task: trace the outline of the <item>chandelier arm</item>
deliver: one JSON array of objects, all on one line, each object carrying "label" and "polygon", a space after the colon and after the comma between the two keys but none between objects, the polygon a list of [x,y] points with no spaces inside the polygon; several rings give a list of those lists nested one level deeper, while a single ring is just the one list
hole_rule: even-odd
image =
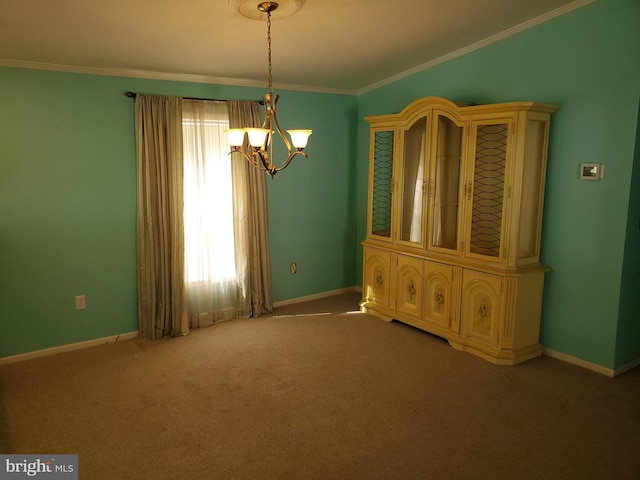
[{"label": "chandelier arm", "polygon": [[290,152],[290,153],[284,163],[279,167],[275,168],[275,171],[279,171],[285,169],[293,159],[295,156],[299,154],[305,157],[307,157],[307,153],[301,150],[295,150],[297,151]]},{"label": "chandelier arm", "polygon": [[257,167],[269,172],[273,170],[273,166],[269,163],[269,157],[266,151],[262,149],[259,149],[254,151],[254,157],[260,160],[261,166],[256,159],[254,163]]},{"label": "chandelier arm", "polygon": [[289,156],[294,150],[290,142],[283,132],[279,126],[276,113],[276,105],[280,96],[276,94],[271,111],[272,111],[271,118],[276,131],[281,138],[284,142],[287,149]]},{"label": "chandelier arm", "polygon": [[243,150],[239,147],[232,147],[232,152],[231,150],[230,154],[235,153],[239,153],[243,155],[245,159],[251,163],[253,165],[258,168],[262,167],[258,164],[253,155],[249,155]]}]

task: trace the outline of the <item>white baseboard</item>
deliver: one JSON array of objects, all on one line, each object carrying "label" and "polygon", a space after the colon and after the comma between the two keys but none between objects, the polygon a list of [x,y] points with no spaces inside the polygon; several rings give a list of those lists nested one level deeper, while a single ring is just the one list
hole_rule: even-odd
[{"label": "white baseboard", "polygon": [[[116,335],[89,340],[15,355],[6,357],[0,357],[0,365],[9,364],[31,359],[80,349],[104,344],[133,339],[138,337],[138,332],[134,331]],[[549,348],[543,347],[542,354],[549,357],[610,377],[614,377],[632,369],[640,365],[640,358],[615,369],[607,368],[597,364],[553,350]],[[358,286],[350,287],[297,298],[274,303],[274,307],[282,306],[292,304],[313,300],[321,299],[343,293],[354,292],[360,292],[363,290]]]},{"label": "white baseboard", "polygon": [[636,367],[640,365],[640,358],[639,358],[635,360],[622,366],[615,369],[614,372],[614,376],[615,376],[619,375]]},{"label": "white baseboard", "polygon": [[545,347],[542,350],[543,355],[577,366],[581,367],[586,369],[609,377],[613,377],[619,373],[609,368],[604,367],[600,365],[589,362],[585,360],[562,353]]},{"label": "white baseboard", "polygon": [[18,362],[31,359],[85,348],[99,345],[137,338],[139,333],[136,331],[116,335],[63,345],[55,347],[24,353],[6,357],[0,357],[0,365]]},{"label": "white baseboard", "polygon": [[[138,332],[134,331],[126,333],[64,345],[5,357],[0,357],[0,365],[8,364],[45,356],[76,350],[93,346],[137,338]],[[324,298],[343,293],[352,292],[361,292],[361,287],[355,286],[350,287],[292,299],[274,303],[274,307],[282,306],[297,303]]]},{"label": "white baseboard", "polygon": [[604,367],[572,356],[543,347],[542,353],[547,356],[566,362],[610,377],[615,377],[624,373],[636,367],[640,366],[640,358],[614,369]]},{"label": "white baseboard", "polygon": [[314,300],[316,300],[344,293],[353,292],[361,292],[362,288],[358,286],[349,287],[325,292],[286,300],[273,303],[275,308],[276,307],[299,303]]}]

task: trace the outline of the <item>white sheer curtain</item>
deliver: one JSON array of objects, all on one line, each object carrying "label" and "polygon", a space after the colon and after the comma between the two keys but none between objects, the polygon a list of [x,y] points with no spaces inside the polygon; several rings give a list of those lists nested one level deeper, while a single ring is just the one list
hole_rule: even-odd
[{"label": "white sheer curtain", "polygon": [[238,292],[236,274],[234,231],[234,219],[230,149],[224,131],[230,125],[226,102],[183,100],[184,205],[185,245],[185,278],[190,328],[199,327],[220,320],[227,320],[236,317]]},{"label": "white sheer curtain", "polygon": [[426,135],[424,131],[421,136],[418,167],[415,184],[415,190],[413,202],[413,210],[410,231],[410,242],[419,243],[422,241],[422,228],[423,206],[424,167]]}]

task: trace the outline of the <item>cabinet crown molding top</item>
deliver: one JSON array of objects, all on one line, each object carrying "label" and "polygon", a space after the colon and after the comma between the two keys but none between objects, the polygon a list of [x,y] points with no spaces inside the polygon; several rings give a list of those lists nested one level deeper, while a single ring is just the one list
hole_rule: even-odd
[{"label": "cabinet crown molding top", "polygon": [[390,120],[400,118],[409,118],[424,111],[425,108],[439,108],[471,116],[508,110],[509,111],[534,111],[551,114],[560,108],[557,105],[527,101],[519,101],[503,103],[481,104],[459,104],[445,98],[436,96],[429,96],[415,100],[404,108],[401,112],[387,115],[374,115],[365,117],[365,120],[369,122],[373,119],[379,120],[383,117],[387,117]]}]

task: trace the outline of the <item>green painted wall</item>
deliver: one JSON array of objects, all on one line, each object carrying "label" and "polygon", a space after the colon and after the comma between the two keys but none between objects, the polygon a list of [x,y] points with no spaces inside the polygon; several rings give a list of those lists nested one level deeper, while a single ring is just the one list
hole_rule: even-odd
[{"label": "green painted wall", "polygon": [[[135,144],[132,100],[124,96],[125,91],[212,98],[261,98],[263,89],[96,76],[0,67],[0,357],[133,331],[137,329],[135,242]],[[309,159],[298,160],[269,183],[270,236],[275,301],[351,286],[355,285],[355,198],[350,188],[354,175],[352,162],[355,152],[356,97],[350,96],[292,92],[281,92],[279,117],[282,128],[304,126],[314,129],[309,148]],[[87,295],[87,310],[75,311],[74,296]],[[300,274],[288,275],[289,261],[298,261]]]},{"label": "green painted wall", "polygon": [[[543,229],[543,262],[551,269],[546,278],[540,342],[546,347],[609,368],[640,358],[640,344],[636,341],[625,344],[625,354],[616,359],[618,321],[637,336],[639,314],[636,303],[629,301],[619,310],[633,162],[638,120],[638,98],[640,83],[640,3],[635,0],[601,0],[463,56],[359,96],[359,117],[399,111],[416,98],[435,95],[458,101],[495,102],[529,100],[560,105],[552,120]],[[358,239],[366,237],[367,123],[360,119],[358,126]],[[606,177],[598,182],[580,181],[578,175],[580,163],[605,163]],[[637,237],[629,236],[626,248],[634,250],[628,263],[630,272],[637,267]],[[628,290],[638,293],[640,286],[637,271],[626,276]]]},{"label": "green painted wall", "polygon": [[[2,68],[0,72],[0,313],[0,351],[5,355],[135,330],[135,244],[130,241],[134,231],[135,179],[135,165],[130,160],[133,147],[130,116],[124,111],[119,122],[111,121],[127,103],[125,97],[114,100],[93,92],[102,88],[108,80],[96,77],[93,89],[85,86],[82,77]],[[76,313],[73,308],[76,294],[87,294],[89,309]]]},{"label": "green painted wall", "polygon": [[[273,296],[275,302],[356,285],[356,259],[358,252],[356,236],[356,200],[353,188],[356,174],[353,161],[356,149],[356,136],[354,130],[357,119],[356,96],[314,95],[297,92],[288,92],[279,102],[279,110],[292,126],[309,126],[314,129],[307,148],[308,158],[298,158],[284,171],[267,181],[269,187],[269,222]],[[290,262],[297,262],[297,272],[294,276],[289,272]]]},{"label": "green painted wall", "polygon": [[639,108],[636,136],[636,143],[629,204],[629,213],[627,221],[627,231],[625,245],[625,255],[622,273],[622,285],[618,332],[616,350],[616,367],[626,366],[635,363],[640,355],[640,221],[640,110]]}]

